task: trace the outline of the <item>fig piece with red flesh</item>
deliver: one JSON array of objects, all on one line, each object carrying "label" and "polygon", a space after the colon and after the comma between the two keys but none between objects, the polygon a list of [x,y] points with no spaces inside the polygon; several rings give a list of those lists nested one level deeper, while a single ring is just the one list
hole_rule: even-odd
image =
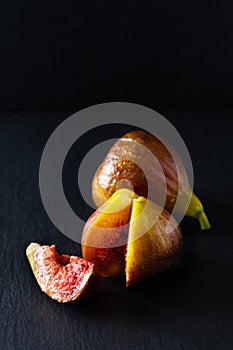
[{"label": "fig piece with red flesh", "polygon": [[91,293],[100,285],[102,278],[95,269],[93,263],[76,256],[60,255],[56,250],[55,244],[51,246],[43,245],[43,246],[37,243],[31,243],[26,250],[26,254],[35,277],[42,291],[44,292],[53,299],[63,303],[77,300],[86,295]]},{"label": "fig piece with red flesh", "polygon": [[[125,188],[127,181],[137,194],[144,197],[148,197],[148,183],[150,183],[150,187],[149,199],[162,206],[165,196],[165,209],[171,213],[176,203],[176,212],[185,215],[196,218],[199,222],[201,230],[210,229],[210,224],[204,211],[202,203],[192,191],[190,186],[185,168],[179,156],[174,150],[170,152],[168,147],[160,140],[155,136],[146,131],[138,130],[126,134],[119,139],[110,149],[103,162],[99,167],[94,177],[92,185],[92,194],[95,204],[99,207],[120,187],[119,183],[123,182]],[[161,182],[161,168],[165,177],[166,187],[164,193],[160,192],[163,184]],[[159,162],[160,167],[152,165],[150,154]],[[143,170],[140,165],[143,164]]]}]

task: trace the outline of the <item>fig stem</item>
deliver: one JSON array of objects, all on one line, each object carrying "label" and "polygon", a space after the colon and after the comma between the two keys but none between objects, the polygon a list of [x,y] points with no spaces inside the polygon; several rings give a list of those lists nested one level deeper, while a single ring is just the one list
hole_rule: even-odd
[{"label": "fig stem", "polygon": [[195,217],[199,222],[201,229],[202,230],[207,230],[211,228],[211,226],[207,217],[204,211],[204,210],[201,212],[197,212],[195,216]]},{"label": "fig stem", "polygon": [[197,196],[193,193],[192,192],[191,200],[186,215],[189,216],[196,218],[199,221],[201,230],[207,230],[211,228],[211,226],[207,217],[204,211],[202,203],[200,201]]}]

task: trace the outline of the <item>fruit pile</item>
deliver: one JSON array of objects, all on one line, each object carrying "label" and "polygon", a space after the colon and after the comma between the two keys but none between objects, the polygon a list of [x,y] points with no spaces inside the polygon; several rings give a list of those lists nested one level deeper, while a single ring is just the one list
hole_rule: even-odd
[{"label": "fruit pile", "polygon": [[[41,289],[52,298],[60,302],[74,301],[88,294],[98,287],[105,277],[114,276],[125,273],[126,281],[126,286],[130,286],[152,276],[178,262],[181,254],[182,246],[182,236],[179,226],[170,213],[173,209],[178,196],[178,188],[181,189],[178,209],[180,213],[196,218],[199,222],[202,229],[209,229],[210,225],[203,208],[202,204],[190,188],[185,170],[178,156],[175,162],[164,144],[153,135],[144,131],[135,131],[125,135],[113,145],[104,161],[100,166],[93,180],[92,188],[93,198],[98,208],[91,216],[85,224],[82,236],[82,249],[83,259],[79,257],[58,254],[54,246],[42,246],[36,243],[31,243],[26,251],[32,270]],[[166,180],[165,209],[159,205],[162,200],[159,194],[159,187],[161,183],[161,176],[155,166],[154,169],[143,150],[147,148],[159,162]],[[142,158],[146,169],[147,178],[139,165]],[[149,181],[153,184],[149,199],[147,198]],[[127,187],[127,183],[134,187],[134,192]],[[188,199],[190,203],[188,209],[184,207]],[[145,146],[138,150],[137,143]],[[120,182],[124,188],[116,189]]]}]

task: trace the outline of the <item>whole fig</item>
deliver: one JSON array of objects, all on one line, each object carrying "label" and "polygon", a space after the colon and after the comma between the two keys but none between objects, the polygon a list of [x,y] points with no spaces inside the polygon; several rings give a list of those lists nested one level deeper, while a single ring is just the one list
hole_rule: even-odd
[{"label": "whole fig", "polygon": [[[165,196],[165,209],[171,213],[177,201],[175,209],[181,214],[196,218],[199,222],[202,230],[209,229],[210,225],[202,204],[196,195],[191,190],[186,171],[179,156],[174,152],[170,153],[167,147],[155,136],[143,130],[137,130],[126,134],[119,139],[112,147],[109,151],[103,162],[98,169],[94,177],[92,185],[92,195],[95,203],[99,208],[118,188],[129,188],[139,195],[146,197],[162,206],[162,203],[160,190],[162,186],[161,173],[159,167],[153,166],[149,154],[150,152],[156,158],[163,172],[166,181]],[[150,182],[152,188],[148,196],[148,182]],[[143,169],[138,165],[143,162]],[[179,194],[179,202],[177,200]]]}]

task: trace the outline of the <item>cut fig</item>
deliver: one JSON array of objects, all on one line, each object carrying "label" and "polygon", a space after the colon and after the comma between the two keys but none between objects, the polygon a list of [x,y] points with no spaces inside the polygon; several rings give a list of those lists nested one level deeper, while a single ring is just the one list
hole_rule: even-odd
[{"label": "cut fig", "polygon": [[127,251],[125,259],[126,263],[126,286],[129,286],[139,282],[143,279],[148,278],[169,267],[176,264],[179,260],[182,248],[182,237],[180,229],[174,218],[164,209],[161,213],[161,209],[159,206],[143,197],[139,197],[138,199],[133,199],[128,239]]},{"label": "cut fig", "polygon": [[94,262],[97,269],[104,277],[112,276],[116,276],[124,272],[124,253],[128,238],[128,226],[130,219],[132,197],[137,196],[131,190],[118,190],[113,196],[96,211],[92,215],[88,220],[84,227],[82,238],[82,251],[84,259]]},{"label": "cut fig", "polygon": [[[196,218],[199,222],[202,230],[209,229],[210,225],[202,204],[198,198],[192,191],[190,187],[186,171],[179,156],[173,149],[172,155],[168,149],[158,138],[146,131],[138,130],[126,134],[119,139],[110,149],[103,162],[99,167],[94,177],[92,185],[92,194],[95,204],[99,207],[119,188],[119,184],[128,182],[137,194],[141,196],[146,197],[160,205],[163,206],[165,197],[165,209],[171,213],[177,201],[175,209],[178,213]],[[151,162],[154,157],[161,166],[157,166]],[[148,183],[150,183],[150,190],[148,195]],[[165,187],[162,181],[165,175]]]},{"label": "cut fig", "polygon": [[125,189],[120,189],[97,210],[88,220],[84,228],[82,239],[82,251],[84,259],[92,261],[103,276],[113,276],[125,272],[126,276],[126,285],[129,286],[150,277],[174,264],[178,262],[182,247],[182,237],[180,229],[174,218],[164,209],[144,197],[140,197],[132,191]]},{"label": "cut fig", "polygon": [[43,246],[37,243],[31,243],[26,250],[26,254],[35,277],[42,291],[44,292],[53,299],[63,303],[77,300],[86,295],[94,291],[102,281],[102,277],[95,271],[94,264],[76,256],[60,255],[56,250],[55,245],[49,246]]}]

